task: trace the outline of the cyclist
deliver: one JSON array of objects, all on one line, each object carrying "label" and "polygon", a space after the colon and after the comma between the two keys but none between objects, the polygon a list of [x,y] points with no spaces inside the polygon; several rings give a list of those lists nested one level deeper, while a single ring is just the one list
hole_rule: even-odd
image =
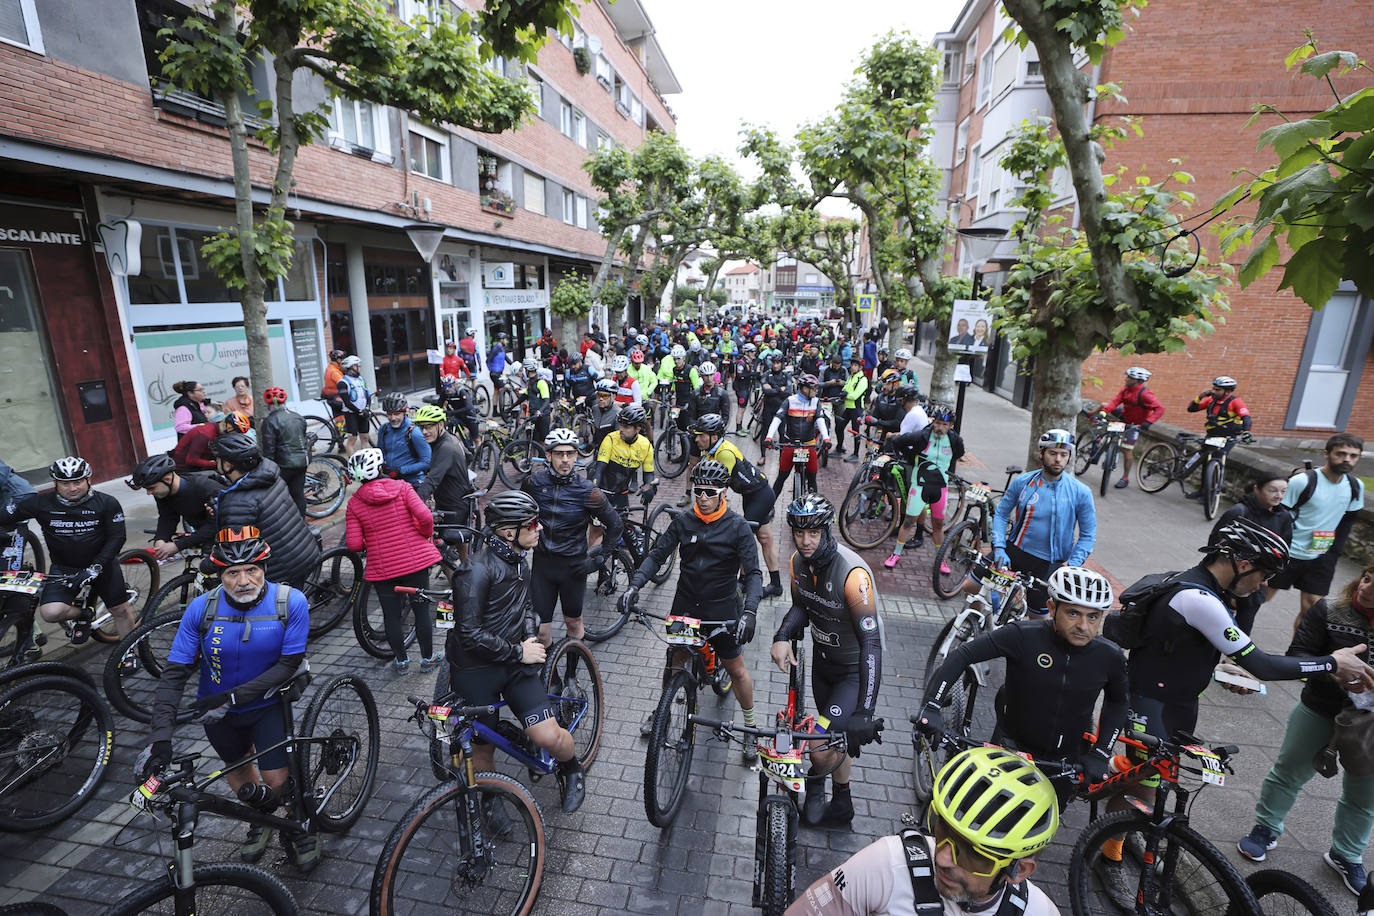
[{"label": "cyclist", "polygon": [[[15,623],[16,629],[14,648],[9,664],[13,666],[36,660],[41,656],[41,649],[34,635],[33,617],[36,606],[28,600],[26,614]],[[22,498],[33,495],[37,492],[29,482],[4,461],[0,460],[0,506],[18,502]],[[23,556],[10,553],[11,544],[16,528],[23,528],[26,538],[33,537],[32,532],[22,523],[18,525],[0,525],[0,543],[4,548],[4,553],[0,553],[0,571],[23,569]]]},{"label": "cyclist", "polygon": [[785,916],[953,916],[1058,916],[1058,910],[1041,889],[1028,880],[1037,868],[1036,854],[1051,842],[1059,826],[1055,792],[1049,780],[1031,762],[999,747],[976,747],[957,754],[938,773],[924,831],[910,830],[874,841],[811,886],[787,910]]},{"label": "cyclist", "polygon": [[[417,410],[414,421],[430,450],[430,465],[421,482],[413,487],[421,500],[433,500],[434,509],[446,516],[446,523],[465,526],[470,524],[472,500],[467,498],[475,489],[468,467],[466,452],[458,438],[447,431],[445,412],[438,407],[426,404]],[[460,557],[466,562],[469,545],[465,539],[459,546]]]},{"label": "cyclist", "polygon": [[866,409],[865,405],[872,387],[869,379],[864,374],[861,356],[853,356],[849,361],[850,374],[843,387],[844,401],[844,414],[836,419],[836,450],[842,454],[844,446],[844,433],[846,425],[850,425],[854,440],[854,450],[852,455],[843,459],[849,463],[857,463],[861,440],[859,436],[859,421],[865,415]]},{"label": "cyclist", "polygon": [[[452,689],[472,705],[487,705],[504,699],[521,724],[527,737],[558,760],[556,771],[564,813],[578,810],[585,796],[584,771],[576,756],[573,738],[552,715],[541,677],[541,667],[546,658],[545,646],[539,641],[529,593],[531,574],[526,555],[540,539],[539,507],[529,494],[509,490],[493,497],[486,506],[485,548],[474,553],[474,560],[460,569],[453,579],[453,601],[457,611],[455,627],[448,635],[445,650],[449,662]],[[493,769],[494,747],[477,742],[472,753],[478,770]]]},{"label": "cyclist", "polygon": [[879,439],[883,439],[898,432],[908,411],[904,407],[899,384],[898,374],[895,369],[887,369],[880,378],[880,389],[864,419],[870,430],[877,426]]},{"label": "cyclist", "polygon": [[[695,503],[691,511],[678,513],[633,574],[620,600],[622,610],[634,606],[641,588],[656,574],[675,548],[680,552],[681,569],[670,613],[715,621],[732,621],[732,626],[710,637],[710,643],[731,679],[746,725],[755,726],[753,686],[740,650],[753,639],[761,593],[761,578],[753,538],[747,521],[729,510],[724,495],[731,474],[719,461],[704,460],[694,468],[690,477]],[[744,763],[751,764],[757,757],[756,748],[745,742]],[[676,649],[671,662],[679,665],[687,650]],[[653,715],[640,732],[648,736]]]},{"label": "cyclist", "polygon": [[[676,345],[670,355],[671,361],[668,378],[674,404],[680,408],[677,423],[678,428],[686,430],[690,421],[692,396],[701,383],[701,378],[695,363],[691,362],[685,350]],[[659,371],[660,380],[664,379],[663,370]]]},{"label": "cyclist", "polygon": [[528,415],[532,422],[533,439],[542,440],[547,434],[550,423],[553,403],[551,382],[539,376],[540,365],[534,358],[527,358],[522,361],[521,366],[525,388],[515,402],[517,406],[522,403],[528,403]]},{"label": "cyclist", "polygon": [[[642,431],[647,423],[647,415],[642,407],[629,406],[621,409],[618,416],[619,434],[606,436],[598,449],[596,460],[587,476],[591,481],[609,494],[609,501],[618,513],[624,514],[629,504],[629,495],[634,483],[635,474],[639,472],[641,479],[638,491],[648,504],[657,492],[657,482],[655,478],[653,445]],[[594,526],[590,533],[589,543],[593,549],[601,543],[601,529]]]},{"label": "cyclist", "polygon": [[708,361],[702,363],[698,370],[702,383],[692,399],[691,411],[693,418],[710,414],[718,414],[727,425],[731,415],[730,399],[724,387],[718,383],[716,363]]},{"label": "cyclist", "polygon": [[322,399],[328,403],[330,410],[330,415],[337,418],[342,414],[343,406],[342,401],[339,396],[338,382],[344,376],[345,372],[340,362],[348,355],[341,349],[332,349],[329,354],[329,362],[325,370],[320,394]]},{"label": "cyclist", "polygon": [[243,433],[234,432],[218,437],[212,445],[218,471],[231,483],[214,498],[214,516],[220,529],[247,526],[260,529],[264,539],[277,545],[271,567],[273,579],[302,589],[311,572],[318,568],[321,552],[320,541],[298,511],[285,485],[280,479],[275,462],[263,458],[257,444]]},{"label": "cyclist", "polygon": [[194,427],[179,438],[170,454],[178,470],[188,472],[214,470],[214,460],[210,452],[210,444],[222,431],[228,431],[225,421],[226,415],[220,412],[212,412],[206,422]]},{"label": "cyclist", "polygon": [[[1228,441],[1218,454],[1225,456],[1234,446],[1238,437],[1251,429],[1252,418],[1247,406],[1234,392],[1239,385],[1233,377],[1219,376],[1213,379],[1211,388],[1201,393],[1188,404],[1187,412],[1204,411],[1204,434],[1209,437],[1225,437]],[[1200,486],[1196,491],[1185,494],[1186,498],[1195,500],[1202,499],[1203,490]]]},{"label": "cyclist", "polygon": [[345,372],[336,384],[338,399],[342,406],[346,435],[345,452],[350,454],[359,447],[370,447],[372,443],[370,437],[370,420],[368,409],[372,394],[361,377],[361,360],[356,356],[347,356],[341,360],[340,365]]},{"label": "cyclist", "polygon": [[[1104,576],[1080,567],[1063,566],[1053,571],[1048,582],[1051,612],[1049,620],[1024,620],[997,628],[959,646],[946,659],[927,688],[921,709],[922,727],[937,735],[944,730],[943,710],[952,687],[970,666],[1000,658],[1005,659],[1005,679],[993,702],[998,721],[990,742],[1045,760],[1069,760],[1080,764],[1088,782],[1099,783],[1106,777],[1114,743],[1123,728],[1128,711],[1128,688],[1125,655],[1116,644],[1100,636],[1102,624],[1113,599],[1111,586]],[[1071,797],[1071,784],[1056,784],[1061,812]],[[1098,738],[1092,747],[1084,747],[1083,734],[1094,731]],[[1101,695],[1102,713],[1094,729],[1094,709]]]},{"label": "cyclist", "polygon": [[55,490],[7,500],[0,508],[0,527],[10,527],[29,519],[37,520],[49,552],[50,568],[38,598],[38,612],[46,623],[71,621],[71,643],[82,644],[89,638],[94,611],[72,607],[71,600],[88,582],[112,614],[117,632],[122,636],[132,630],[136,622],[117,558],[126,538],[125,520],[121,506],[113,496],[92,490],[90,479],[92,471],[88,461],[75,455],[55,460],[48,468]]},{"label": "cyclist", "polygon": [[440,369],[441,375],[449,375],[458,377],[471,375],[467,362],[459,353],[457,343],[448,339],[444,344],[445,352]]},{"label": "cyclist", "polygon": [[391,477],[405,480],[413,486],[418,486],[423,479],[431,461],[430,448],[424,437],[408,415],[409,407],[405,394],[392,392],[385,395],[381,401],[388,422],[379,428],[377,446],[383,454],[386,466],[383,472]]},{"label": "cyclist", "polygon": [[481,367],[478,357],[476,337],[477,331],[475,327],[468,327],[463,330],[463,335],[459,342],[459,356],[465,363],[468,370],[468,376],[472,378]]},{"label": "cyclist", "polygon": [[305,483],[310,454],[305,421],[301,415],[286,407],[287,392],[279,387],[270,387],[263,392],[263,398],[269,412],[259,428],[259,440],[263,456],[276,462],[280,470],[280,474],[301,513],[305,513],[306,504]]},{"label": "cyclist", "polygon": [[808,374],[817,375],[820,371],[820,353],[814,349],[809,342],[802,347],[802,351],[797,364],[798,371],[804,374]]},{"label": "cyclist", "polygon": [[776,498],[765,477],[756,466],[746,460],[738,448],[724,438],[728,422],[718,413],[706,413],[697,417],[692,427],[694,459],[693,466],[700,460],[713,460],[722,464],[730,474],[728,484],[742,499],[742,516],[750,523],[757,526],[754,533],[762,551],[764,562],[769,574],[769,584],[761,593],[762,598],[778,597],[782,594],[777,553],[770,526],[773,517]]},{"label": "cyclist", "polygon": [[504,376],[506,372],[510,358],[506,351],[506,345],[509,341],[509,335],[504,331],[499,331],[487,354],[486,359],[489,374],[493,387],[493,402],[499,401],[499,394],[505,384]]},{"label": "cyclist", "polygon": [[591,408],[591,417],[594,430],[593,451],[598,453],[602,443],[608,435],[618,429],[620,410],[614,399],[616,386],[612,380],[604,379],[596,382],[595,401]]},{"label": "cyclist", "polygon": [[[177,473],[174,461],[166,453],[155,453],[137,464],[126,484],[132,489],[143,489],[154,498],[158,511],[158,520],[154,537],[153,551],[158,562],[166,561],[182,550],[210,544],[217,529],[209,514],[209,504],[221,488],[221,483],[209,475],[195,474],[182,475]],[[179,526],[183,528],[183,535],[174,534]]]},{"label": "cyclist", "polygon": [[894,355],[894,368],[899,372],[899,384],[914,387],[918,395],[920,391],[919,381],[914,368],[907,368],[913,353],[907,348],[899,348]]},{"label": "cyclist", "polygon": [[1111,400],[1101,405],[1101,413],[1118,416],[1130,425],[1122,436],[1121,447],[1123,462],[1123,475],[1114,486],[1119,489],[1129,486],[1130,474],[1134,459],[1133,451],[1140,432],[1146,430],[1161,418],[1165,409],[1163,404],[1145,384],[1153,373],[1143,367],[1135,366],[1127,369],[1125,373],[1125,385]]},{"label": "cyclist", "polygon": [[798,446],[810,448],[810,455],[805,469],[814,484],[818,468],[818,448],[830,449],[832,442],[826,418],[820,410],[820,400],[816,397],[817,379],[811,375],[803,375],[798,382],[798,393],[791,395],[777,410],[767,428],[759,463],[762,468],[779,430],[783,433],[785,443],[781,449],[777,477],[772,485],[775,496],[780,495],[784,484],[793,469],[793,449]]},{"label": "cyclist", "polygon": [[820,395],[840,408],[834,412],[838,415],[843,416],[843,388],[849,374],[844,369],[840,353],[837,351],[830,354],[827,365],[820,375]]},{"label": "cyclist", "polygon": [[[883,564],[888,568],[896,567],[908,542],[920,548],[925,542],[920,520],[926,511],[930,512],[933,544],[937,548],[942,544],[944,520],[948,491],[947,482],[965,452],[963,440],[953,429],[954,411],[946,405],[937,405],[932,408],[929,426],[917,432],[900,434],[887,440],[883,448],[904,464],[905,479],[910,481],[905,516],[892,553]],[[941,571],[949,574],[948,566],[942,562]],[[933,501],[926,496],[936,495],[928,490],[939,492]]]},{"label": "cyclist", "polygon": [[[931,422],[930,417],[922,406],[918,389],[914,386],[904,384],[899,386],[898,393],[904,411],[899,428],[899,434],[908,434],[918,432],[927,428]],[[942,405],[932,405],[933,411]]]},{"label": "cyclist", "polygon": [[465,430],[467,434],[467,442],[474,453],[482,440],[481,418],[476,409],[468,389],[456,376],[446,375],[441,377],[439,406],[447,421]]},{"label": "cyclist", "polygon": [[789,373],[784,371],[783,354],[778,350],[771,350],[766,361],[768,368],[763,374],[760,382],[761,400],[758,410],[762,421],[760,425],[759,442],[761,448],[768,435],[768,430],[773,417],[787,399],[791,391],[791,379]]},{"label": "cyclist", "polygon": [[761,366],[756,356],[757,348],[752,342],[745,342],[741,348],[741,355],[733,360],[733,385],[737,400],[738,409],[734,431],[735,435],[744,435],[743,426],[747,419],[747,409],[753,389],[759,382],[761,377]]},{"label": "cyclist", "polygon": [[[220,576],[221,586],[194,598],[186,607],[159,680],[152,708],[149,743],[134,765],[140,779],[164,769],[173,759],[172,740],[182,689],[201,661],[194,709],[215,752],[228,764],[252,755],[258,748],[266,752],[255,762],[228,769],[224,780],[242,802],[267,813],[296,798],[285,747],[274,747],[287,739],[288,722],[273,691],[296,676],[304,662],[309,628],[309,607],[305,595],[283,583],[268,581],[265,564],[272,551],[257,529],[249,526],[220,529],[209,560]],[[284,833],[280,840],[292,863],[305,873],[319,864],[322,850],[317,835]],[[239,858],[254,863],[266,853],[272,830],[253,824],[239,850]]]},{"label": "cyclist", "polygon": [[630,373],[630,358],[621,354],[611,359],[611,370],[616,387],[615,400],[620,405],[642,406],[643,396],[641,387],[636,379]]},{"label": "cyclist", "polygon": [[836,765],[837,751],[819,750],[812,754],[812,773],[832,771],[832,800],[827,804],[823,778],[807,779],[803,820],[807,825],[847,826],[855,817],[850,788],[852,758],[858,758],[862,746],[879,738],[883,720],[873,718],[881,679],[883,634],[876,590],[871,570],[857,554],[836,542],[831,529],[835,512],[828,499],[812,492],[790,503],[786,513],[796,551],[789,560],[792,603],[773,637],[769,656],[784,674],[797,664],[791,644],[809,625],[812,639],[812,687],[818,732],[845,731],[850,753]]},{"label": "cyclist", "polygon": [[636,345],[630,352],[629,357],[630,363],[629,376],[638,383],[643,401],[652,398],[658,383],[657,376],[651,367],[645,363],[645,355],[641,345]]},{"label": "cyclist", "polygon": [[[1093,549],[1096,533],[1095,509],[1090,489],[1072,475],[1063,475],[1073,460],[1074,435],[1065,429],[1049,429],[1037,441],[1042,468],[1024,473],[1012,480],[997,506],[991,536],[994,563],[1044,580],[1057,565],[1082,566]],[[1042,585],[1037,584],[1025,590],[1028,610],[1036,616],[1045,616],[1047,593]]]}]

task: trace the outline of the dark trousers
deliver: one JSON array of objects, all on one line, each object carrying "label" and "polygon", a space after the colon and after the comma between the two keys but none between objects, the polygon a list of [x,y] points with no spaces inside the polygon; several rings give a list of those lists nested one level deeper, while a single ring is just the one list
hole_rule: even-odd
[{"label": "dark trousers", "polygon": [[428,568],[403,576],[372,583],[383,611],[385,634],[395,656],[399,660],[406,657],[402,618],[408,609],[415,614],[416,638],[423,658],[433,657],[433,614],[431,602],[417,595],[403,595],[395,592],[395,586],[406,586],[424,589],[430,584]]},{"label": "dark trousers", "polygon": [[305,487],[307,472],[307,468],[281,468],[279,474],[303,517],[305,515],[306,505]]}]

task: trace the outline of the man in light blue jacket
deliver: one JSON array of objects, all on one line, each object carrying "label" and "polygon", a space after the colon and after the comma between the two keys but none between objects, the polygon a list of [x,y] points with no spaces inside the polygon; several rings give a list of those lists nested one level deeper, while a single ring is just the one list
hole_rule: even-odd
[{"label": "man in light blue jacket", "polygon": [[[993,559],[996,564],[1046,580],[1054,569],[1061,565],[1082,566],[1094,547],[1096,527],[1095,509],[1090,489],[1067,471],[1073,459],[1074,435],[1065,429],[1050,429],[1040,437],[1038,449],[1043,468],[1022,474],[1013,479],[997,507],[992,531]],[[1047,614],[1047,592],[1042,586],[1026,590],[1027,605],[1032,614]]]}]

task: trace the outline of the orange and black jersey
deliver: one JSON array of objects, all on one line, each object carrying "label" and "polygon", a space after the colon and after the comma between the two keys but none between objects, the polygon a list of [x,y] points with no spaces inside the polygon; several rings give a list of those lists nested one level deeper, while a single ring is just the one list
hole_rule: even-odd
[{"label": "orange and black jersey", "polygon": [[1217,400],[1208,392],[1194,399],[1187,407],[1188,412],[1205,411],[1205,430],[1210,435],[1234,436],[1251,428],[1251,415],[1244,401],[1232,394]]}]

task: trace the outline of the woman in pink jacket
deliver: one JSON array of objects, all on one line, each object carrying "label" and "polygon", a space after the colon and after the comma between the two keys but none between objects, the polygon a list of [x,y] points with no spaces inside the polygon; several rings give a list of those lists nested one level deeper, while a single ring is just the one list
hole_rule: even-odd
[{"label": "woman in pink jacket", "polygon": [[430,671],[440,660],[433,646],[433,617],[429,601],[396,593],[396,586],[428,588],[430,567],[438,563],[441,555],[432,542],[434,525],[432,513],[405,480],[380,477],[385,459],[380,449],[368,448],[357,451],[349,460],[350,473],[361,485],[346,506],[346,544],[351,551],[367,550],[365,579],[373,585],[383,611],[386,636],[394,654],[394,669],[399,673],[405,673],[410,663],[404,641],[402,619],[407,607],[415,614],[416,638],[422,654],[420,671]]}]

